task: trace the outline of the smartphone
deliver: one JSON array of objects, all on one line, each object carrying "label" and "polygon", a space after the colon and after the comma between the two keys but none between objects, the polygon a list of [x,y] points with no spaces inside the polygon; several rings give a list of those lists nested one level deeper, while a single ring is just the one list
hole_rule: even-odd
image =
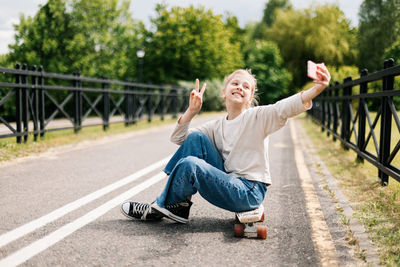
[{"label": "smartphone", "polygon": [[312,79],[314,80],[317,79],[317,64],[310,60],[308,60],[307,63],[307,76]]}]

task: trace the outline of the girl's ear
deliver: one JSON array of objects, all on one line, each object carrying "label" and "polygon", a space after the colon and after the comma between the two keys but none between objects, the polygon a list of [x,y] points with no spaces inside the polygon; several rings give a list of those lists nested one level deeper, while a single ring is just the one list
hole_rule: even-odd
[{"label": "girl's ear", "polygon": [[224,87],[222,90],[222,98],[226,99],[224,98],[226,98],[225,91],[226,91]]}]

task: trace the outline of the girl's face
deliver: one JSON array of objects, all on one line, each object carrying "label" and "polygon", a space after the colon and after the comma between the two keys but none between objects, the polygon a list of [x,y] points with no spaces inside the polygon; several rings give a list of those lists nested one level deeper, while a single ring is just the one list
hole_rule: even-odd
[{"label": "girl's face", "polygon": [[235,74],[232,78],[226,85],[222,92],[223,96],[227,104],[233,104],[245,107],[246,108],[249,106],[253,98],[252,81],[248,75],[242,74]]}]

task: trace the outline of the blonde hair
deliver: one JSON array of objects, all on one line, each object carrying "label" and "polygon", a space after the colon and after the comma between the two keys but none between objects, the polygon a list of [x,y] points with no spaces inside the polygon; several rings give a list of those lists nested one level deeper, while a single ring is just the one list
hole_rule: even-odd
[{"label": "blonde hair", "polygon": [[225,89],[230,81],[232,80],[235,75],[242,74],[249,76],[252,83],[251,86],[252,96],[252,100],[250,104],[250,107],[252,107],[258,104],[256,97],[257,99],[256,91],[257,93],[257,81],[255,75],[251,73],[251,69],[238,69],[236,70],[224,78],[224,85],[223,89]]}]

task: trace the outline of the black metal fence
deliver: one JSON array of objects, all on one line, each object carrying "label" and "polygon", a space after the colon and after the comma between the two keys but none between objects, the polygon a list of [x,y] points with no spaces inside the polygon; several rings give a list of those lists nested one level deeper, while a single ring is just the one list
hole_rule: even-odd
[{"label": "black metal fence", "polygon": [[[345,149],[351,148],[358,154],[356,158],[360,161],[367,160],[378,168],[378,175],[383,186],[387,184],[389,175],[400,183],[400,158],[396,157],[400,148],[400,141],[398,137],[400,132],[400,122],[395,103],[399,106],[400,94],[399,88],[394,88],[395,77],[400,75],[400,65],[394,66],[394,59],[389,59],[384,62],[384,69],[369,75],[366,69],[361,72],[361,77],[355,80],[348,76],[343,83],[336,82],[335,85],[329,87],[319,96],[314,101],[313,108],[309,111],[309,115],[322,126],[322,131],[327,130],[327,134],[333,136],[333,140],[339,139]],[[377,88],[377,81],[381,84],[380,91],[368,92],[369,86]],[[373,142],[373,147],[368,146],[369,142]],[[392,127],[392,120],[396,128]],[[374,112],[369,110],[376,108]]]},{"label": "black metal fence", "polygon": [[[95,78],[80,77],[78,71],[72,75],[65,75],[45,72],[41,66],[37,69],[34,65],[30,71],[25,63],[21,68],[18,63],[15,69],[0,68],[0,138],[16,137],[17,143],[26,142],[29,135],[33,135],[35,142],[39,136],[43,137],[46,132],[58,130],[71,129],[77,132],[83,127],[87,126],[102,125],[105,131],[111,123],[119,123],[124,122],[126,126],[133,124],[147,115],[148,122],[152,120],[154,114],[159,115],[163,120],[166,113],[176,117],[177,113],[182,111],[186,107],[189,95],[189,90],[175,86],[168,86],[119,81]],[[67,122],[59,126],[48,127],[56,120],[62,118]],[[87,123],[93,116],[97,117],[98,122]]]}]

